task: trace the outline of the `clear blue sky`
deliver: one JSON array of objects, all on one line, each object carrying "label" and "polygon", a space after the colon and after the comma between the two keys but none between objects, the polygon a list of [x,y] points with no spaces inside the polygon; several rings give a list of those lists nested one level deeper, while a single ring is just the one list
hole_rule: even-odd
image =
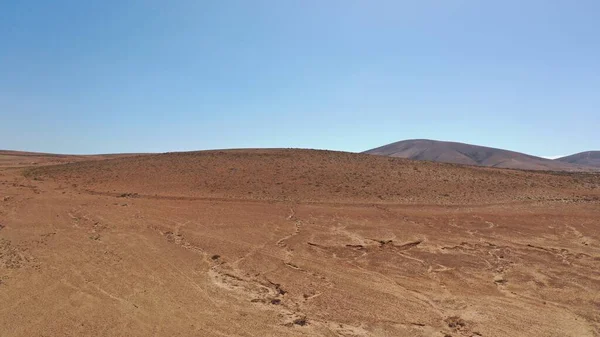
[{"label": "clear blue sky", "polygon": [[511,149],[544,156],[568,154],[586,150],[600,150],[600,0],[444,0],[414,1],[290,0],[254,1],[62,0],[0,1],[0,148],[65,153],[151,152],[248,147],[296,147],[359,151],[411,137],[450,140]]}]

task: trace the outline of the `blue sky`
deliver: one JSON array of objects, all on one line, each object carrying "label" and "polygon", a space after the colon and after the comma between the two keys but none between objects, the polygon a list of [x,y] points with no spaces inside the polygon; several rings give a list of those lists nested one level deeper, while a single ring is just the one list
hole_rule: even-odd
[{"label": "blue sky", "polygon": [[600,150],[600,1],[524,0],[488,1],[481,0],[369,1],[336,0],[208,1],[29,0],[0,2],[0,148],[67,153],[156,152],[220,148],[293,147],[361,151],[391,142],[411,138],[451,140],[510,149],[542,156],[569,154],[587,150]]}]

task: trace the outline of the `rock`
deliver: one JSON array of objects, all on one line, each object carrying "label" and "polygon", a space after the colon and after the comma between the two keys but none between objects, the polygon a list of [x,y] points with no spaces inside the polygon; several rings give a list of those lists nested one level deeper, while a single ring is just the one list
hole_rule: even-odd
[{"label": "rock", "polygon": [[496,275],[493,280],[496,284],[502,284],[506,283],[506,281],[503,276],[504,275]]}]

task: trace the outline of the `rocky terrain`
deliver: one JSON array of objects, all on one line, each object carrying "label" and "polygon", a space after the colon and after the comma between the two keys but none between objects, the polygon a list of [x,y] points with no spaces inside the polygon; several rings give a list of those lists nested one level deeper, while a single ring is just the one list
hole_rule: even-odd
[{"label": "rocky terrain", "polygon": [[301,150],[230,150],[144,155],[96,160],[82,157],[69,164],[24,165],[22,158],[0,158],[0,263],[0,336],[488,336],[600,336],[600,174],[580,172],[539,172],[456,165],[340,152]]}]

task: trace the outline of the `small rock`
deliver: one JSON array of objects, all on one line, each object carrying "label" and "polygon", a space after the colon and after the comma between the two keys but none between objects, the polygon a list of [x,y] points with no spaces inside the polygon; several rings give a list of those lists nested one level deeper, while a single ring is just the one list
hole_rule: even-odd
[{"label": "small rock", "polygon": [[466,326],[466,322],[461,318],[457,316],[451,316],[453,317],[448,317],[445,321],[448,325],[448,327],[459,330],[465,327]]},{"label": "small rock", "polygon": [[506,283],[506,281],[502,275],[496,275],[493,280],[496,284],[502,284]]},{"label": "small rock", "polygon": [[306,323],[308,323],[306,318],[304,316],[303,318],[299,318],[294,320],[293,323],[297,325],[304,326],[308,324]]}]

